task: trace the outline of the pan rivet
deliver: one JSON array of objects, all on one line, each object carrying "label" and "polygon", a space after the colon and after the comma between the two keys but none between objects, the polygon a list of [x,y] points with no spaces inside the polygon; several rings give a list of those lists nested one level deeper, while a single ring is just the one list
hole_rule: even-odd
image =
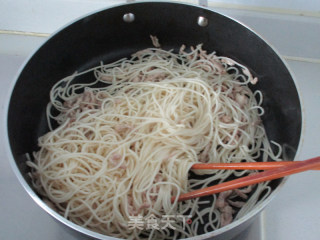
[{"label": "pan rivet", "polygon": [[135,15],[132,13],[127,13],[123,15],[123,20],[128,23],[133,22],[135,19]]},{"label": "pan rivet", "polygon": [[208,19],[202,16],[199,16],[197,22],[199,26],[204,27],[208,25]]}]

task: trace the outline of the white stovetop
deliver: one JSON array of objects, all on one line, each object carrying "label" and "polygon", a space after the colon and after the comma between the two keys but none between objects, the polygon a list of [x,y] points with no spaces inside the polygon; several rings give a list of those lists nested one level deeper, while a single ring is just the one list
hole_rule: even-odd
[{"label": "white stovetop", "polygon": [[[303,143],[298,157],[302,160],[320,155],[320,125],[319,121],[320,91],[320,18],[266,13],[221,8],[215,10],[229,15],[245,23],[271,42],[288,61],[289,66],[294,74],[301,92],[305,115],[305,131]],[[14,81],[18,70],[29,54],[47,39],[45,37],[39,37],[13,34],[12,32],[6,32],[0,30],[0,123],[1,127],[0,132],[0,239],[7,240],[17,239],[48,240],[76,239],[36,205],[24,190],[11,170],[4,146],[7,140],[3,130],[5,118],[4,109],[9,85]],[[242,240],[280,240],[284,239],[297,240],[313,240],[320,239],[320,172],[311,171],[291,176],[275,199],[264,210],[257,221],[245,232],[236,238]],[[49,33],[61,25],[57,25],[48,30]]]}]

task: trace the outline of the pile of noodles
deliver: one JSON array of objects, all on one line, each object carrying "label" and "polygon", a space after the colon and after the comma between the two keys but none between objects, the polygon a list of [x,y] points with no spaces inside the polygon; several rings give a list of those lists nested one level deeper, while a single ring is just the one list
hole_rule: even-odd
[{"label": "pile of noodles", "polygon": [[[111,236],[129,239],[147,238],[152,239],[171,239],[188,237],[217,229],[246,214],[272,191],[266,182],[253,187],[212,196],[208,201],[197,199],[171,203],[170,198],[193,189],[224,181],[231,176],[238,177],[248,175],[249,171],[196,171],[198,175],[206,173],[202,178],[188,179],[188,173],[193,163],[200,162],[210,163],[217,162],[255,162],[258,158],[265,162],[270,158],[278,161],[280,153],[276,157],[272,152],[260,119],[263,113],[261,92],[257,91],[253,93],[247,85],[257,83],[247,68],[228,58],[204,51],[200,45],[186,53],[183,46],[178,54],[157,48],[151,48],[136,53],[129,59],[123,59],[110,64],[98,66],[85,72],[75,74],[61,80],[52,88],[47,113],[51,131],[39,138],[39,151],[34,152],[28,163],[32,170],[30,174],[35,189],[62,215],[73,222],[91,230]],[[167,228],[162,229],[129,227],[128,224],[133,217],[141,216],[145,218],[152,216],[160,220],[164,215],[191,215],[193,222],[186,225],[184,221],[171,221],[174,231]],[[91,72],[95,75],[91,83],[76,83],[77,77]],[[51,127],[52,122],[57,122],[59,126],[55,128]]]}]

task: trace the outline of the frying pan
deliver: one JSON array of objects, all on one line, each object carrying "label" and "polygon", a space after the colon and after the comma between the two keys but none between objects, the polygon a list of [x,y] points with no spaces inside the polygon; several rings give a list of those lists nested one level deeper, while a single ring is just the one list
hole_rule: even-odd
[{"label": "frying pan", "polygon": [[[25,153],[37,150],[37,138],[48,131],[46,119],[46,106],[49,101],[49,91],[58,80],[77,71],[82,71],[97,65],[102,61],[108,63],[130,55],[135,52],[152,46],[150,39],[150,34],[158,37],[163,48],[178,50],[182,44],[193,46],[203,42],[203,48],[210,52],[216,51],[218,55],[227,56],[249,67],[253,74],[259,78],[259,82],[252,88],[261,90],[264,97],[263,106],[265,113],[262,118],[268,138],[277,142],[284,147],[286,160],[293,160],[301,138],[302,115],[299,97],[294,81],[285,64],[273,48],[255,33],[243,25],[236,21],[206,8],[186,4],[167,2],[144,2],[121,5],[100,11],[82,18],[59,31],[46,41],[30,58],[22,69],[12,89],[11,97],[8,103],[7,120],[7,130],[10,153],[10,160],[15,173],[23,186],[33,199],[47,212],[60,222],[74,230],[74,234],[84,234],[90,237],[100,239],[113,239],[88,230],[70,222],[55,212],[45,204],[33,189],[28,174]],[[254,219],[257,214],[266,206],[279,190],[284,180],[271,181],[272,194],[260,205],[243,217],[224,227],[209,233],[194,237],[193,239],[202,239],[214,237],[214,239],[230,239],[246,228]],[[84,75],[79,81],[88,81],[91,77]]]}]

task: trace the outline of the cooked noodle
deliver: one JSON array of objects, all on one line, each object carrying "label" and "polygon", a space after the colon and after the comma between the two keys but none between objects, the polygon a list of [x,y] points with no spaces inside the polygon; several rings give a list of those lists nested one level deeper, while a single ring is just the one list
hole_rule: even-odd
[{"label": "cooked noodle", "polygon": [[[73,222],[94,231],[111,236],[128,239],[133,238],[168,239],[189,237],[203,232],[215,230],[244,215],[265,198],[271,190],[267,182],[237,193],[233,192],[224,198],[220,195],[215,195],[209,200],[196,199],[183,202],[170,202],[171,197],[187,192],[194,188],[207,186],[214,182],[222,182],[233,176],[238,177],[249,174],[249,171],[202,171],[196,171],[196,175],[207,174],[201,178],[188,179],[188,172],[194,162],[233,162],[278,159],[281,154],[273,155],[259,116],[263,115],[261,91],[253,93],[247,85],[257,83],[247,68],[226,57],[219,57],[215,53],[207,54],[199,45],[189,53],[184,52],[184,46],[178,54],[160,49],[152,48],[135,53],[131,59],[122,59],[114,63],[99,66],[82,73],[76,73],[60,81],[52,88],[47,112],[48,122],[51,131],[39,138],[39,151],[33,153],[33,160],[27,161],[32,170],[31,175],[35,189],[44,197],[50,200],[58,212]],[[170,223],[177,229],[173,232],[168,229],[128,229],[130,217],[139,215],[146,217],[154,216],[160,219],[164,215],[192,215],[193,222],[184,226],[182,220]],[[77,76],[94,72],[95,80],[90,83],[76,83]],[[250,197],[241,203],[233,200],[250,193]],[[241,206],[233,209],[229,216],[223,209],[230,209],[232,204]],[[56,128],[51,125],[55,122],[59,124]],[[223,202],[222,206],[217,205],[218,200]],[[234,209],[240,209],[235,214]]]}]

